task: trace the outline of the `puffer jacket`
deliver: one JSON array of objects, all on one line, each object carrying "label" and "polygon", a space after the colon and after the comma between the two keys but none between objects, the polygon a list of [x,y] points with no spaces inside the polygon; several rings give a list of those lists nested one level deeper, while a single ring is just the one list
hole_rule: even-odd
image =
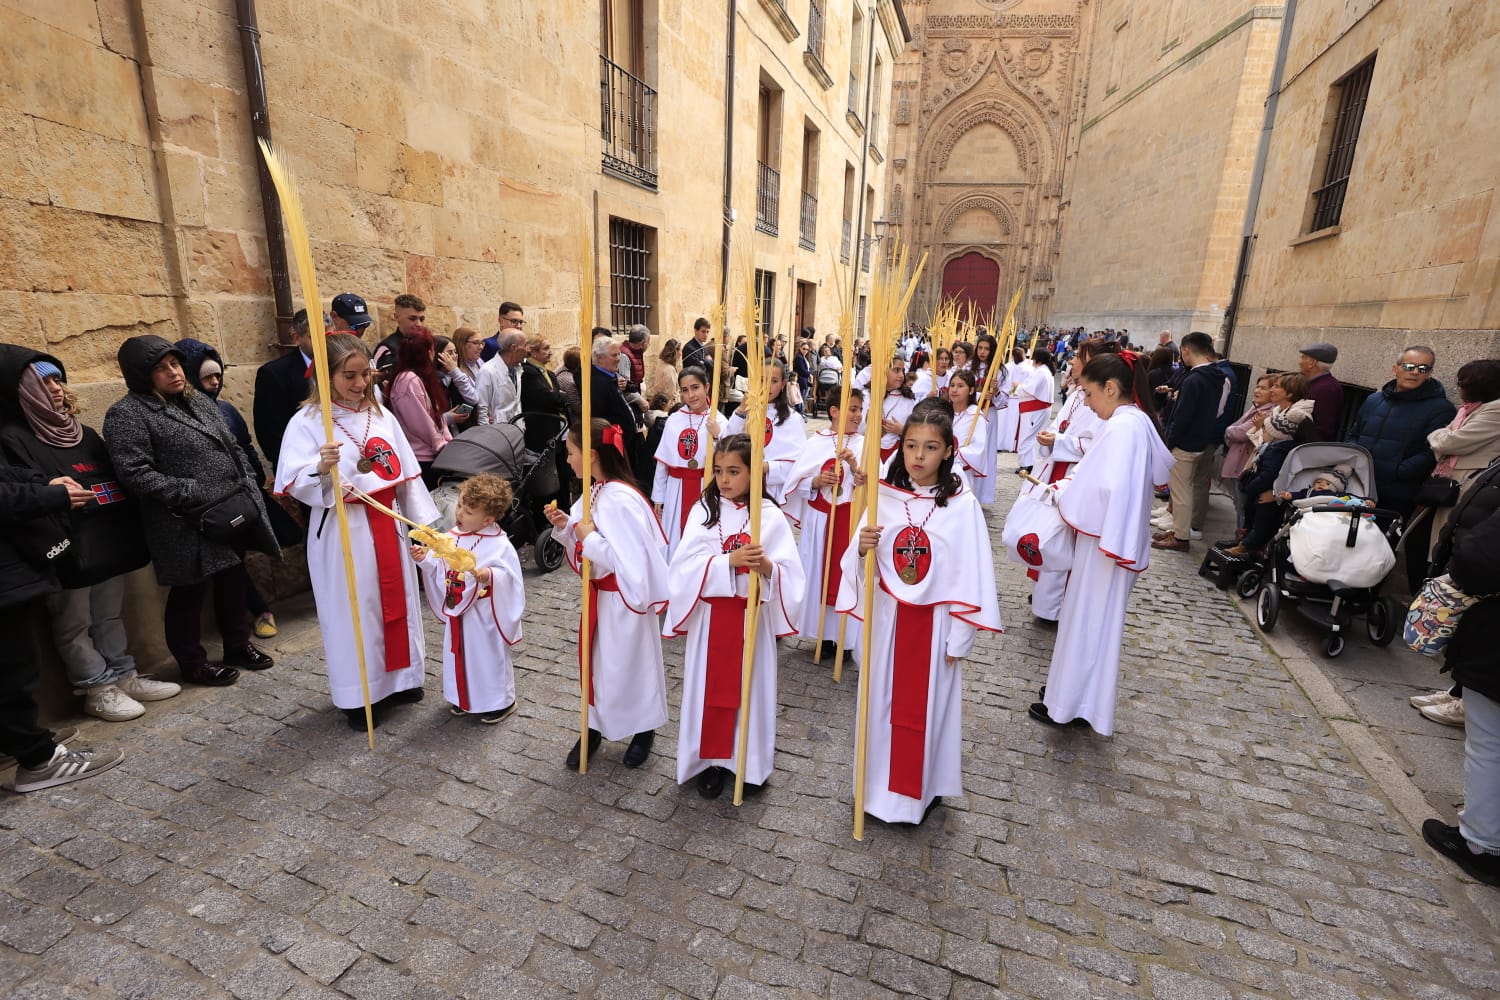
[{"label": "puffer jacket", "polygon": [[1427,442],[1428,434],[1450,423],[1456,413],[1456,407],[1446,398],[1442,384],[1436,379],[1430,379],[1412,391],[1397,391],[1394,379],[1366,399],[1353,422],[1347,440],[1365,448],[1372,454],[1379,506],[1409,515],[1422,482],[1434,469],[1437,461]]},{"label": "puffer jacket", "polygon": [[146,334],[123,342],[117,358],[130,393],[110,407],[104,420],[105,440],[121,482],[140,502],[146,538],[160,584],[171,586],[194,584],[237,564],[241,556],[232,547],[204,538],[197,529],[197,513],[228,495],[239,482],[250,487],[260,514],[249,545],[277,558],[280,553],[260,498],[259,484],[252,481],[236,444],[213,401],[197,391],[165,399],[151,390],[151,369],[168,354],[183,355],[170,341]]},{"label": "puffer jacket", "polygon": [[1500,702],[1500,660],[1494,652],[1500,642],[1500,459],[1470,482],[1454,508],[1434,551],[1434,574],[1448,573],[1459,588],[1470,595],[1493,595],[1466,610],[1445,652],[1444,670],[1452,672],[1455,682]]}]

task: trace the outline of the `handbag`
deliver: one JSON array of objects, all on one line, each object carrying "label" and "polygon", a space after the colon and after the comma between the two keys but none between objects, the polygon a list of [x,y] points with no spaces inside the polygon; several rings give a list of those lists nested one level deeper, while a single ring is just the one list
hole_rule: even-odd
[{"label": "handbag", "polygon": [[1419,487],[1415,499],[1415,505],[1436,508],[1446,508],[1456,506],[1461,490],[1460,483],[1451,477],[1433,475],[1424,480]]},{"label": "handbag", "polygon": [[1019,495],[1011,508],[1002,530],[1002,539],[1007,556],[1013,561],[1040,572],[1067,572],[1071,567],[1075,537],[1075,531],[1064,522],[1056,506],[1054,490],[1033,489]]},{"label": "handbag", "polygon": [[1485,596],[1471,596],[1459,589],[1448,574],[1425,580],[1410,606],[1403,630],[1403,639],[1412,650],[1424,656],[1435,657],[1443,653],[1453,636],[1464,613],[1482,600]]},{"label": "handbag", "polygon": [[235,545],[245,542],[258,524],[260,509],[250,487],[241,481],[225,496],[199,509],[195,514],[200,532],[208,540],[228,545]]}]

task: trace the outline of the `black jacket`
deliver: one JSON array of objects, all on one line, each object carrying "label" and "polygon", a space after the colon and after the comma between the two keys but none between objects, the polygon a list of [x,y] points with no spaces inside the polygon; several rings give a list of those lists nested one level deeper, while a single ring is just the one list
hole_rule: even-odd
[{"label": "black jacket", "polygon": [[520,378],[520,393],[521,409],[526,418],[525,431],[526,448],[536,452],[542,452],[547,445],[567,424],[567,404],[555,375],[529,359],[522,363]]},{"label": "black jacket", "polygon": [[[184,353],[183,369],[189,383],[196,389],[210,396],[216,404],[257,483],[265,483],[267,479],[266,472],[251,440],[250,431],[243,417],[234,405],[220,398],[227,372],[222,357],[217,350],[208,344],[191,338],[176,341],[176,347]],[[223,371],[219,391],[208,393],[201,384],[200,373],[203,362],[209,359],[215,361]]]},{"label": "black jacket", "polygon": [[1166,444],[1171,448],[1193,453],[1203,452],[1212,446],[1214,428],[1220,414],[1220,405],[1226,380],[1224,372],[1211,363],[1197,366],[1188,371],[1181,380],[1177,398],[1172,404]]},{"label": "black jacket", "polygon": [[306,372],[308,366],[300,351],[293,349],[281,357],[262,365],[256,372],[252,417],[256,438],[269,463],[273,476],[278,461],[280,446],[289,422],[308,397],[309,383]]},{"label": "black jacket", "polygon": [[1455,681],[1494,700],[1500,700],[1500,660],[1494,652],[1500,642],[1500,461],[1479,474],[1464,492],[1445,525],[1434,554],[1434,574],[1448,573],[1459,588],[1472,595],[1495,594],[1466,610],[1446,650],[1444,669],[1452,672]]},{"label": "black jacket", "polygon": [[[58,583],[51,569],[22,554],[17,539],[34,531],[37,520],[66,513],[70,505],[65,487],[49,485],[39,474],[0,462],[0,607],[9,607],[57,590]],[[6,636],[4,642],[23,642],[23,637]]]},{"label": "black jacket", "polygon": [[1435,467],[1436,460],[1427,443],[1428,434],[1450,423],[1457,410],[1446,397],[1442,384],[1436,379],[1429,379],[1411,391],[1398,391],[1394,379],[1364,401],[1350,429],[1348,441],[1362,446],[1372,454],[1379,507],[1410,514],[1419,488]]},{"label": "black jacket", "polygon": [[621,428],[626,445],[626,456],[632,468],[636,467],[643,441],[635,417],[635,412],[625,400],[619,389],[616,377],[590,364],[589,370],[592,390],[592,418],[602,419]]}]

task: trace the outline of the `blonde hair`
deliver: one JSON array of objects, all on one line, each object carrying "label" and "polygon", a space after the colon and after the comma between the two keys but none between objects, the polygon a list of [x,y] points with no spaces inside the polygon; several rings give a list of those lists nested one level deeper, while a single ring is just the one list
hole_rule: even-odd
[{"label": "blonde hair", "polygon": [[481,336],[476,329],[465,326],[454,328],[451,339],[458,351],[461,362],[465,347],[470,340]]},{"label": "blonde hair", "polygon": [[513,501],[513,492],[509,482],[495,474],[483,473],[472,477],[464,482],[460,490],[460,502],[471,509],[483,512],[498,522],[502,520],[511,508]]},{"label": "blonde hair", "polygon": [[[357,335],[347,332],[326,335],[328,367],[330,374],[340,370],[351,355],[359,355],[369,364],[373,356],[370,347]],[[321,400],[322,387],[318,372],[315,365],[309,378],[308,405],[313,405]],[[377,414],[381,412],[375,393],[375,380],[372,376],[362,396],[362,403],[371,406]]]}]

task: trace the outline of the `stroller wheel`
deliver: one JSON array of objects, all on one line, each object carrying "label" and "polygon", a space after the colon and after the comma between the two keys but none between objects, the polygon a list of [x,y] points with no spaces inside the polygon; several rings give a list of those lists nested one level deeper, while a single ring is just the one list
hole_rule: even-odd
[{"label": "stroller wheel", "polygon": [[553,536],[549,529],[537,537],[533,542],[534,560],[537,567],[544,572],[550,572],[558,568],[562,563],[566,554],[564,548]]},{"label": "stroller wheel", "polygon": [[1254,597],[1262,584],[1262,569],[1258,566],[1254,566],[1241,574],[1236,585],[1236,593],[1242,598],[1248,599]]},{"label": "stroller wheel", "polygon": [[1331,635],[1325,640],[1324,651],[1327,656],[1331,658],[1339,656],[1343,651],[1345,647],[1345,639],[1342,634],[1336,633]]},{"label": "stroller wheel", "polygon": [[1261,586],[1256,607],[1256,623],[1264,633],[1274,629],[1279,614],[1281,597],[1273,579]]},{"label": "stroller wheel", "polygon": [[1387,597],[1380,597],[1372,604],[1367,615],[1367,631],[1371,642],[1378,647],[1388,646],[1395,636],[1401,621],[1394,601]]}]

